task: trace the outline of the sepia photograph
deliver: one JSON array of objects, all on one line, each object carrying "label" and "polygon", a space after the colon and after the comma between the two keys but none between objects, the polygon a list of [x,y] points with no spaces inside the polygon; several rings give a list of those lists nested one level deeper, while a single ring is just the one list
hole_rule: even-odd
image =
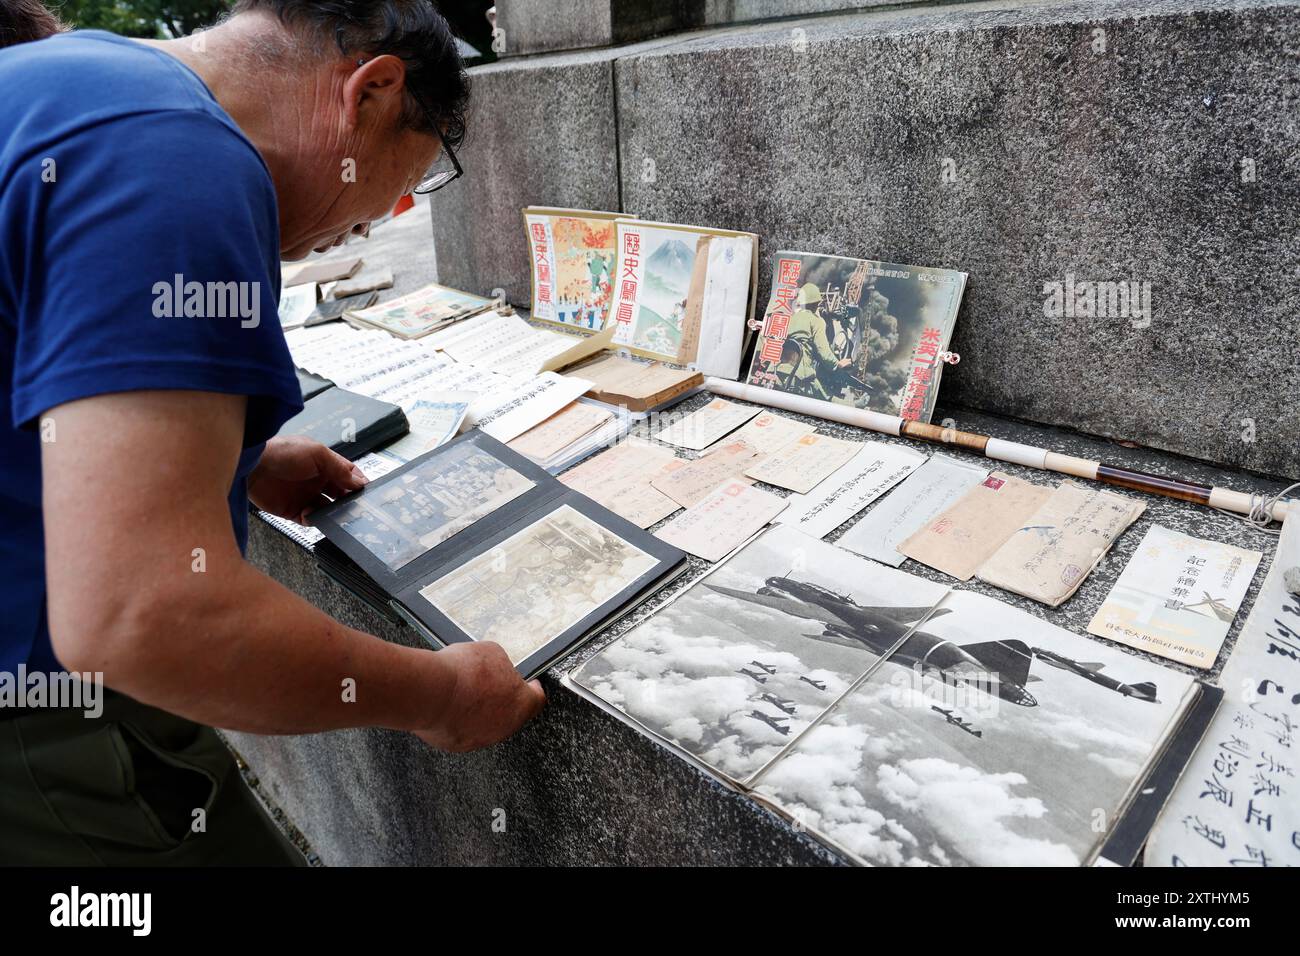
[{"label": "sepia photograph", "polygon": [[788,528],[773,528],[646,621],[597,654],[572,676],[574,681],[651,732],[740,784],[755,774],[814,721],[942,599],[945,587],[878,566]]},{"label": "sepia photograph", "polygon": [[656,566],[656,559],[566,504],[439,579],[419,589],[422,596],[473,640],[499,642],[515,665],[569,629]]},{"label": "sepia photograph", "polygon": [[392,571],[399,570],[420,555],[534,487],[534,483],[470,442],[460,442],[429,456],[413,468],[362,493],[338,511],[334,518],[340,528],[367,548]]}]

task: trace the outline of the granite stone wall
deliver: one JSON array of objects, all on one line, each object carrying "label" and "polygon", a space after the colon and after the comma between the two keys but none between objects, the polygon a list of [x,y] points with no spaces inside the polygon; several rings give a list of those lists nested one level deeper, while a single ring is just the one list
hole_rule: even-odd
[{"label": "granite stone wall", "polygon": [[529,267],[519,208],[529,203],[620,210],[646,218],[752,230],[761,236],[760,301],[765,303],[772,256],[778,248],[834,253],[964,269],[971,277],[954,344],[963,362],[945,373],[942,402],[1127,441],[1272,475],[1300,476],[1300,407],[1294,400],[1300,346],[1298,224],[1300,3],[1262,0],[1143,0],[1139,2],[1032,2],[1025,1],[894,8],[717,29],[582,53],[518,57],[474,71],[477,104],[463,182],[434,196],[434,232],[442,280],[481,293],[502,287],[512,302],[529,304]]}]

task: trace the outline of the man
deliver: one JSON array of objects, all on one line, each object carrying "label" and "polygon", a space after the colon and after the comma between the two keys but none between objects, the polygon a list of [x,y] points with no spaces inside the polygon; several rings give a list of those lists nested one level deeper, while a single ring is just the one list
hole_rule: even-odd
[{"label": "man", "polygon": [[45,38],[61,31],[64,27],[60,21],[37,0],[3,0],[0,4],[0,48]]},{"label": "man", "polygon": [[[426,0],[239,0],[233,17],[195,38],[147,44],[96,32],[68,34],[0,51],[0,290],[0,390],[8,409],[0,428],[0,673],[101,673],[111,692],[98,719],[28,699],[0,708],[0,862],[49,864],[230,863],[298,862],[245,788],[210,725],[256,733],[308,733],[361,725],[410,731],[435,747],[458,751],[489,745],[512,733],[543,706],[540,685],[522,682],[497,644],[464,644],[436,652],[400,647],[336,622],[243,561],[248,503],[292,519],[365,481],[349,463],[316,443],[272,438],[302,402],[276,313],[279,261],[340,244],[417,187],[447,181],[428,172],[462,136],[468,83],[446,23]],[[238,288],[253,309],[163,317],[155,287]]]},{"label": "man", "polygon": [[796,301],[799,307],[792,316],[788,325],[780,363],[774,371],[788,388],[801,394],[829,401],[833,396],[823,385],[823,373],[829,379],[829,370],[843,368],[852,363],[850,359],[841,359],[834,351],[827,335],[826,322],[819,311],[823,297],[816,283],[806,283],[799,291]]}]

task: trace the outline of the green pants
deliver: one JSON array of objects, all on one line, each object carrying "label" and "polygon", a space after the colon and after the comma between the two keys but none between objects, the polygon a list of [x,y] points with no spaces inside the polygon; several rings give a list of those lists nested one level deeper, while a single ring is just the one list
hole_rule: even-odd
[{"label": "green pants", "polygon": [[304,865],[303,857],[280,832],[242,781],[233,757],[213,730],[105,690],[103,715],[92,720],[79,711],[49,710],[0,719],[0,864],[85,866],[230,865]]}]

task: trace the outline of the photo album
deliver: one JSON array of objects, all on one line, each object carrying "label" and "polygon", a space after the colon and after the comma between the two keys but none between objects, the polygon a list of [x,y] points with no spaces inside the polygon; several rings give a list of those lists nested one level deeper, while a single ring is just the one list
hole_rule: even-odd
[{"label": "photo album", "polygon": [[523,677],[531,678],[682,571],[686,555],[554,479],[536,464],[476,429],[413,460],[311,515],[311,524],[326,536],[314,551],[325,572],[382,610],[388,606],[436,646],[468,641],[494,641],[502,645]]},{"label": "photo album", "polygon": [[1183,674],[1068,632],[1007,604],[877,565],[785,526],[776,526],[692,584],[651,616],[596,653],[566,678],[573,689],[721,780],[783,814],[860,863],[875,865],[1086,865],[1098,861],[1130,864],[1178,774],[1162,762],[1170,748],[1194,746],[1209,718],[1200,702],[1221,693]]}]

